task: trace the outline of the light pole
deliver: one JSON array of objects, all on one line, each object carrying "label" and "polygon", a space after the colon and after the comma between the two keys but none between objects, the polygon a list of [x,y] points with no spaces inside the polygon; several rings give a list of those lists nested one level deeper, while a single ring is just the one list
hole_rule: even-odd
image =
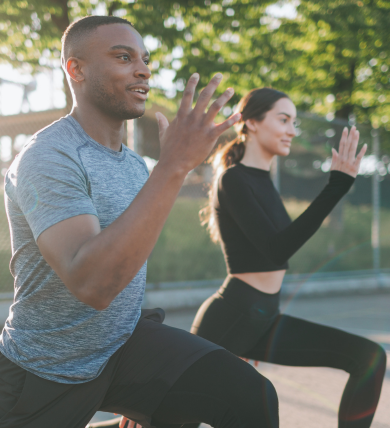
[{"label": "light pole", "polygon": [[374,129],[371,132],[373,148],[373,154],[375,158],[375,165],[376,165],[374,173],[372,177],[372,217],[371,240],[372,250],[373,264],[373,268],[376,274],[379,274],[380,266],[380,181],[380,177],[378,169],[377,164],[379,160],[380,152],[380,147],[379,134],[378,130]]}]

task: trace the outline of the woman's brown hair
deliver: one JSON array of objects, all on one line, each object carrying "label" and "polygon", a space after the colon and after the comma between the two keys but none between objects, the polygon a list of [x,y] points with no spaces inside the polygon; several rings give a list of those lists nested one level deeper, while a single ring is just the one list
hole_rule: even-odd
[{"label": "woman's brown hair", "polygon": [[287,94],[271,88],[260,88],[251,91],[241,99],[237,106],[236,112],[241,113],[241,120],[235,126],[235,130],[237,134],[236,138],[224,145],[219,147],[210,158],[208,162],[212,164],[213,170],[213,178],[210,186],[209,195],[209,202],[207,206],[200,211],[201,224],[206,225],[213,242],[218,243],[220,239],[218,227],[216,223],[213,208],[213,203],[218,184],[218,179],[221,173],[229,167],[240,162],[245,154],[246,144],[246,137],[248,130],[245,121],[249,119],[254,119],[259,122],[263,120],[267,112],[271,110],[276,102],[282,98],[289,98]]}]

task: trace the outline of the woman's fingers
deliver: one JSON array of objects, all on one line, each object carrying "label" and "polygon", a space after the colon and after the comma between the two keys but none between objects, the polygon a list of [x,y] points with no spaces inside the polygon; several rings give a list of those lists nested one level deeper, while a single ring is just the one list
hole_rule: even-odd
[{"label": "woman's fingers", "polygon": [[348,142],[347,140],[346,149],[348,150],[346,153],[347,158],[351,159],[352,161],[354,160],[356,156],[356,152],[358,144],[359,138],[359,131],[357,131],[356,127],[352,127],[352,128],[348,137]]},{"label": "woman's fingers", "polygon": [[339,149],[338,152],[340,156],[344,156],[345,155],[345,151],[348,139],[348,129],[349,128],[345,127],[342,132],[342,134],[339,145]]},{"label": "woman's fingers", "polygon": [[357,127],[352,127],[349,134],[347,128],[344,128],[340,143],[339,149],[339,153],[334,149],[332,149],[332,161],[331,170],[338,170],[354,177],[356,176],[359,170],[360,163],[363,157],[367,150],[367,146],[366,143],[357,155],[356,154],[360,135],[356,128]]},{"label": "woman's fingers", "polygon": [[367,144],[364,144],[362,148],[356,157],[355,163],[359,166],[362,159],[366,152],[368,147]]},{"label": "woman's fingers", "polygon": [[198,73],[194,73],[190,78],[183,93],[183,97],[178,111],[178,116],[184,114],[188,114],[189,112],[192,108],[192,106],[195,90],[199,80],[199,75]]},{"label": "woman's fingers", "polygon": [[332,148],[332,165],[334,165],[337,161],[337,159],[339,155],[337,151],[335,150],[337,149]]}]

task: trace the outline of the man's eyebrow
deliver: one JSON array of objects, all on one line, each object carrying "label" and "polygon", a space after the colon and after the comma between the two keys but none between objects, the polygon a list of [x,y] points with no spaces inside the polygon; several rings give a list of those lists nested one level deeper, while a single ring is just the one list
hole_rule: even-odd
[{"label": "man's eyebrow", "polygon": [[[135,49],[130,46],[124,45],[116,45],[109,48],[109,51],[122,50],[120,49],[125,50],[133,54],[137,52]],[[150,55],[150,54],[146,49],[142,54],[142,56],[146,56],[149,57]]]}]

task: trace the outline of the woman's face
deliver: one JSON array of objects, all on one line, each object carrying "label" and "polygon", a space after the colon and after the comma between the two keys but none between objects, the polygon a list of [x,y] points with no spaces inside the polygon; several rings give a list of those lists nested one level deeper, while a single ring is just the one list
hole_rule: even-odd
[{"label": "woman's face", "polygon": [[287,156],[290,152],[291,143],[293,138],[296,134],[295,128],[296,110],[295,106],[291,100],[287,98],[282,98],[277,101],[272,109],[266,113],[265,118],[261,121],[250,120],[246,121],[249,132],[250,138],[256,141],[264,152],[270,156]]}]

